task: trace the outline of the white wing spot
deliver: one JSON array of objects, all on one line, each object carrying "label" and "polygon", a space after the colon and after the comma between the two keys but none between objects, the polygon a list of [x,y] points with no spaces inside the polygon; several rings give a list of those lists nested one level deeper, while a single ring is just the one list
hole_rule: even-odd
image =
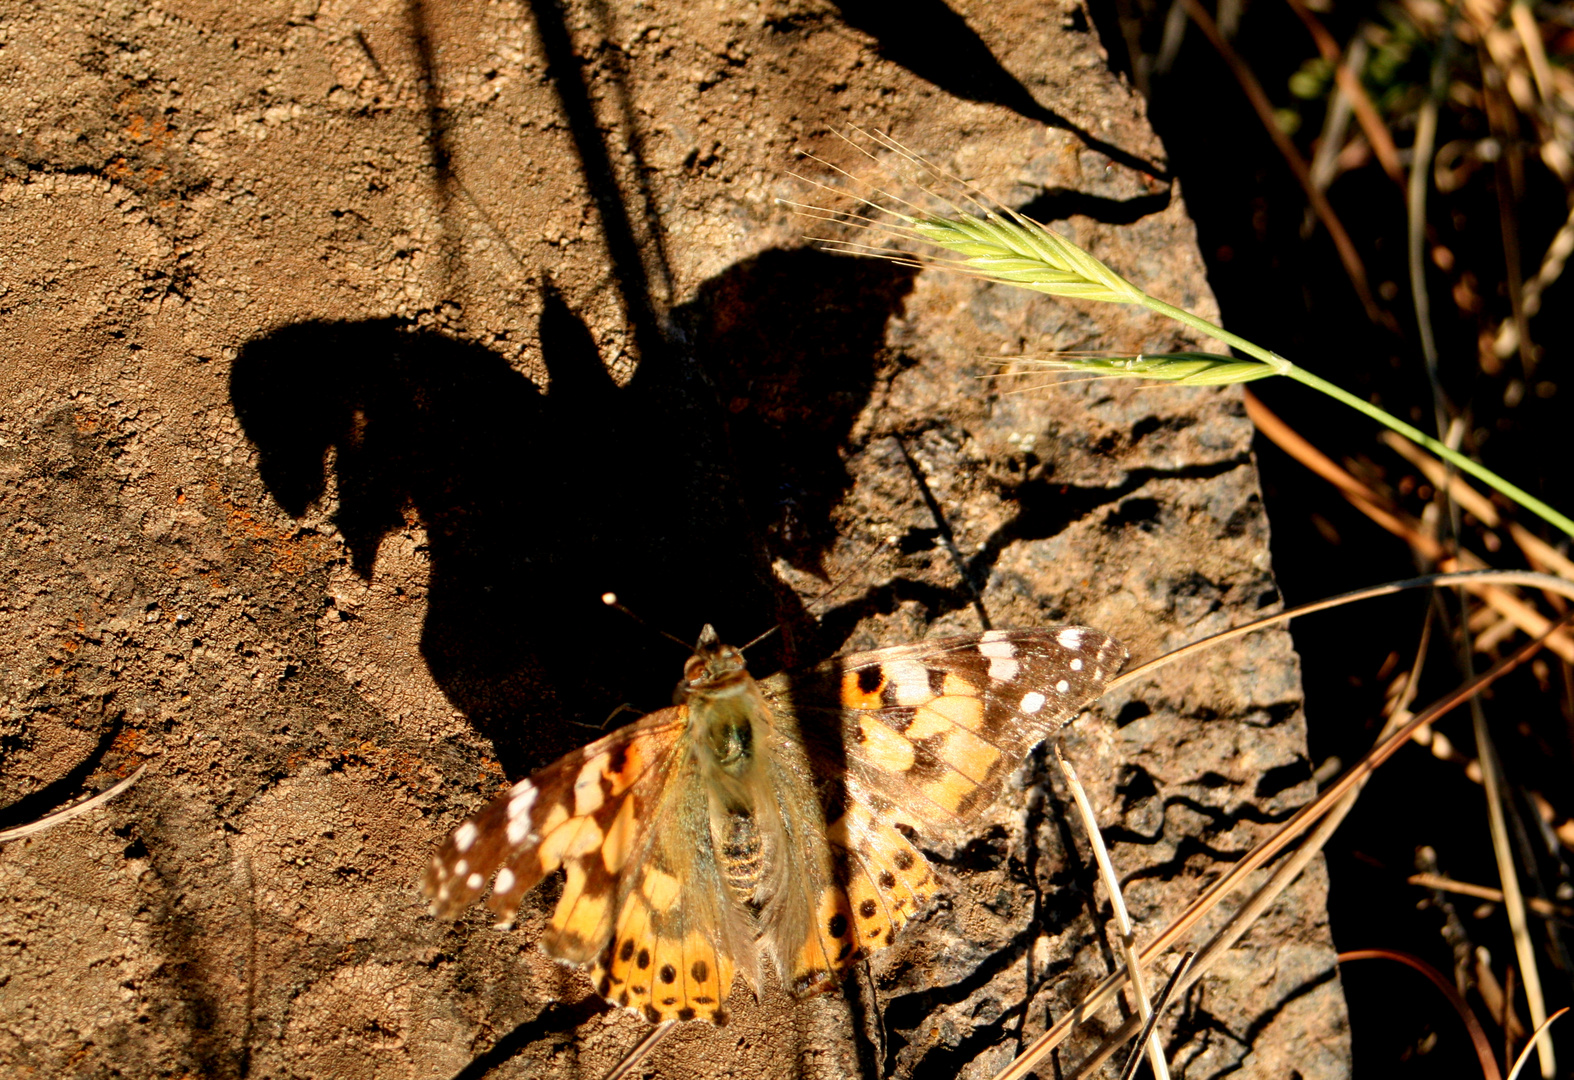
[{"label": "white wing spot", "polygon": [[484,880],[479,873],[471,873],[466,881],[467,887],[472,890],[480,890]]},{"label": "white wing spot", "polygon": [[1056,641],[1062,646],[1068,649],[1078,649],[1082,646],[1084,633],[1081,628],[1073,627],[1061,630],[1057,635]]},{"label": "white wing spot", "polygon": [[979,653],[990,660],[988,672],[991,679],[998,682],[1007,682],[1017,677],[1021,667],[1015,657],[1017,651],[1010,641],[998,639],[991,639],[987,633],[984,635],[978,648]]},{"label": "white wing spot", "polygon": [[[982,634],[979,639],[983,643],[993,643],[1008,639],[1011,632],[1004,630],[989,630]],[[984,655],[990,655],[986,650]]]},{"label": "white wing spot", "polygon": [[1020,704],[1021,711],[1030,714],[1036,714],[1046,701],[1044,695],[1036,691],[1031,691],[1023,697]]},{"label": "white wing spot", "polygon": [[494,881],[494,894],[501,895],[508,893],[516,883],[515,874],[509,869],[505,867],[498,871]]},{"label": "white wing spot", "polygon": [[1072,671],[1081,671],[1084,667],[1084,661],[1079,657],[1073,657],[1069,664]]},{"label": "white wing spot", "polygon": [[454,876],[459,877],[464,876],[469,870],[469,865],[468,861],[464,859],[460,859],[454,864],[453,871]]},{"label": "white wing spot", "polygon": [[1060,680],[1055,685],[1056,692],[1060,694],[1064,694],[1068,692],[1070,688],[1069,682],[1065,680]]},{"label": "white wing spot", "polygon": [[524,842],[530,834],[528,818],[522,817],[510,820],[506,827],[506,833],[509,844],[517,846]]},{"label": "white wing spot", "polygon": [[508,806],[507,812],[511,825],[515,820],[527,817],[535,804],[539,792],[534,785],[528,781],[522,781],[514,786]]},{"label": "white wing spot", "polygon": [[472,822],[467,821],[459,827],[454,834],[453,839],[456,849],[462,853],[467,852],[473,845],[478,836],[479,831],[476,825]]},{"label": "white wing spot", "polygon": [[997,682],[1008,682],[1016,678],[1020,670],[1019,662],[1012,658],[998,658],[991,658],[988,671],[990,678]]},{"label": "white wing spot", "polygon": [[928,672],[924,665],[916,661],[906,660],[888,663],[883,670],[894,692],[895,704],[902,706],[922,704],[932,699],[934,695],[930,690]]}]

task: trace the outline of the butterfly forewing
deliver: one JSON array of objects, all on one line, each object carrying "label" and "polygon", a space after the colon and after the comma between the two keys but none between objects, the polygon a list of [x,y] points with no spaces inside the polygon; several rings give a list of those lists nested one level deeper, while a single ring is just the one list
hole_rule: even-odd
[{"label": "butterfly forewing", "polygon": [[511,922],[525,892],[565,862],[576,866],[583,882],[565,900],[583,892],[583,883],[592,876],[613,878],[646,838],[642,826],[650,820],[637,814],[640,804],[652,805],[682,753],[685,716],[681,707],[656,712],[558,760],[512,786],[456,829],[429,864],[422,886],[436,914],[451,918],[479,897],[490,882],[493,890],[489,903],[503,925]]}]

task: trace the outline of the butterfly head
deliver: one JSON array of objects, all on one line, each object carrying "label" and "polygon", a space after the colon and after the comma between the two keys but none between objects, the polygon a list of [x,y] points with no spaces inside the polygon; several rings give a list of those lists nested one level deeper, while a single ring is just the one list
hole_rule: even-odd
[{"label": "butterfly head", "polygon": [[707,624],[702,630],[693,655],[685,665],[683,680],[678,689],[680,701],[694,695],[723,693],[749,680],[745,662],[740,649],[722,643],[713,626]]}]

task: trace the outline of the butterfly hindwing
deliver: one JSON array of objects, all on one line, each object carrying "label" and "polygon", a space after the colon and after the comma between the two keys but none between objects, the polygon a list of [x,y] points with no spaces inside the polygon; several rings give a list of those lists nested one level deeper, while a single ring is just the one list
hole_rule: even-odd
[{"label": "butterfly hindwing", "polygon": [[693,754],[684,754],[657,796],[648,806],[647,842],[623,876],[614,900],[617,919],[609,920],[607,936],[591,975],[599,993],[614,1003],[640,1013],[652,1023],[699,1018],[725,1023],[724,1003],[740,968],[750,986],[758,986],[758,964],[753,925],[725,884],[710,835],[708,792]]}]

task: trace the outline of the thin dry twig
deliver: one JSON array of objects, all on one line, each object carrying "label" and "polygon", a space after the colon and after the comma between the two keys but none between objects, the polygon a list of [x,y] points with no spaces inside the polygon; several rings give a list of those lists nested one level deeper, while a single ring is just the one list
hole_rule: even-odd
[{"label": "thin dry twig", "polygon": [[[1111,899],[1111,907],[1118,931],[1124,965],[1128,973],[1139,1016],[1144,1024],[1151,1028],[1156,1017],[1150,1003],[1144,974],[1135,947],[1134,928],[1125,904],[1119,879],[1115,872],[1090,802],[1073,767],[1064,757],[1057,742],[1053,749],[1055,761],[1062,772],[1079,813],[1099,870]],[[1156,1080],[1168,1080],[1169,1074],[1158,1039],[1150,1035],[1147,1048],[1149,1060]]]},{"label": "thin dry twig", "polygon": [[1363,959],[1383,959],[1395,961],[1411,968],[1426,977],[1443,995],[1459,1016],[1469,1035],[1486,1080],[1501,1080],[1502,1075],[1485,1032],[1476,1016],[1452,984],[1433,967],[1416,957],[1402,952],[1384,949],[1367,949],[1341,953],[1338,958],[1341,964]]},{"label": "thin dry twig", "polygon": [[1551,1024],[1570,1012],[1570,1007],[1565,1007],[1548,1017],[1546,1021],[1538,1027],[1516,1060],[1506,1080],[1517,1080],[1524,1067],[1528,1062],[1530,1054],[1537,1045],[1537,1040],[1550,1028]]},{"label": "thin dry twig", "polygon": [[1406,181],[1398,152],[1391,135],[1361,83],[1356,70],[1344,62],[1339,44],[1302,0],[1286,0],[1290,7],[1307,28],[1324,60],[1333,67],[1337,87],[1350,103],[1356,118],[1382,168],[1394,182],[1402,187]]},{"label": "thin dry twig", "polygon": [[72,806],[54,812],[28,824],[0,831],[0,843],[8,842],[39,833],[81,816],[107,803],[134,785],[146,771],[149,763],[145,762],[131,774],[104,791]]},{"label": "thin dry twig", "polygon": [[[1501,889],[1458,881],[1442,875],[1427,873],[1418,873],[1408,877],[1406,882],[1422,887],[1498,903],[1503,901],[1504,895]],[[1574,907],[1556,905],[1540,897],[1527,897],[1526,902],[1528,909],[1546,917],[1567,919],[1574,918]]]},{"label": "thin dry twig", "polygon": [[[1140,952],[1141,964],[1152,963],[1195,926],[1208,911],[1309,827],[1313,836],[1274,875],[1269,884],[1279,890],[1287,886],[1313,857],[1349,809],[1360,786],[1417,731],[1442,717],[1539,651],[1548,635],[1544,634],[1388,733],[1353,767],[1282,824],[1199,895],[1172,923]],[[1077,1027],[1095,1015],[1126,983],[1124,970],[1110,974],[1075,1007],[1036,1039],[996,1080],[1020,1080]],[[1265,885],[1203,951],[1193,969],[1192,979],[1201,975],[1216,956],[1233,943],[1276,895]],[[1149,672],[1160,664],[1217,642],[1306,611],[1297,608],[1214,636],[1133,670],[1133,675]],[[1133,1017],[1105,1042],[1104,1057],[1139,1030],[1141,1018]],[[1457,575],[1433,575],[1407,583],[1409,587],[1448,584]],[[1548,580],[1554,588],[1574,594],[1574,585],[1543,575],[1534,575]],[[1398,586],[1383,586],[1354,595],[1375,595],[1398,590]],[[1305,608],[1318,610],[1334,605],[1325,600]]]}]

